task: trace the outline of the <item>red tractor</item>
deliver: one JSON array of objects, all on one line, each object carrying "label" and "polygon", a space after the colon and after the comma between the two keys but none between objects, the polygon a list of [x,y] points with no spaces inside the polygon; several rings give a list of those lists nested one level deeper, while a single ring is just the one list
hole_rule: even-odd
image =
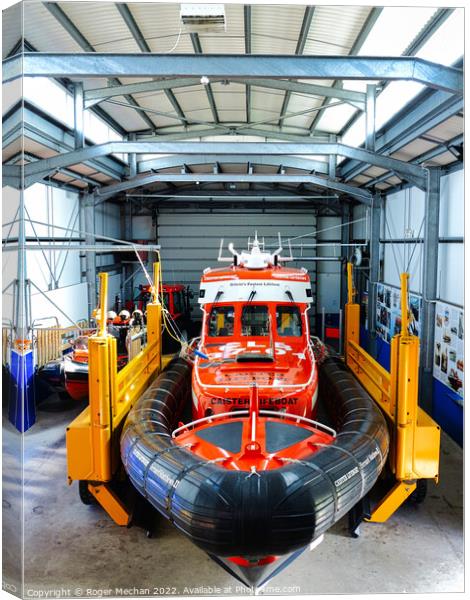
[{"label": "red tractor", "polygon": [[[191,306],[190,301],[193,297],[193,293],[189,286],[185,286],[181,284],[163,284],[161,288],[162,298],[163,304],[169,313],[172,319],[183,336],[187,339],[192,335],[191,318]],[[136,308],[144,312],[151,297],[151,285],[139,285],[139,294],[135,299],[126,303],[126,308],[132,313]],[[163,336],[164,352],[176,350],[176,343],[165,329]]]}]

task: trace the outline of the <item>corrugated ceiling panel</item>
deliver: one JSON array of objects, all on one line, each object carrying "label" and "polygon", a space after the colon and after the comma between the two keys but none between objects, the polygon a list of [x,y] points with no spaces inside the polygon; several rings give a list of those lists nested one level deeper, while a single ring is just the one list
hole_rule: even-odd
[{"label": "corrugated ceiling panel", "polygon": [[22,140],[21,138],[17,138],[16,140],[7,146],[2,149],[2,160],[5,161],[22,151]]},{"label": "corrugated ceiling panel", "polygon": [[458,116],[454,116],[438,126],[428,131],[427,134],[446,141],[455,137],[463,133],[463,126],[464,122],[462,118]]},{"label": "corrugated ceiling panel", "polygon": [[244,54],[245,50],[244,27],[244,9],[243,5],[225,4],[226,28],[225,33],[215,34],[217,33],[200,33],[199,36],[203,52],[211,53]]},{"label": "corrugated ceiling panel", "polygon": [[371,8],[366,6],[317,6],[314,14],[304,50],[304,54],[315,55],[323,55],[327,54],[336,55],[344,55],[348,54],[365,22],[370,12]]},{"label": "corrugated ceiling panel", "polygon": [[246,114],[245,109],[237,110],[232,110],[222,109],[218,108],[218,112],[219,118],[221,122],[232,123],[236,123],[245,122],[246,118]]},{"label": "corrugated ceiling panel", "polygon": [[63,27],[43,5],[41,2],[26,2],[24,5],[24,33],[25,37],[38,51],[61,52],[77,52],[82,51],[81,47],[76,43]]},{"label": "corrugated ceiling panel", "polygon": [[391,185],[399,185],[402,181],[399,177],[395,176],[393,176],[388,179],[387,180],[386,182]]},{"label": "corrugated ceiling panel", "polygon": [[212,34],[212,36],[200,36],[200,41],[203,52],[209,54],[215,54],[223,52],[225,54],[245,54],[245,46],[244,37],[229,37],[223,34]]},{"label": "corrugated ceiling panel", "polygon": [[[332,106],[324,112],[318,123],[318,129],[334,133],[338,133],[356,111],[357,109],[348,104],[339,104],[341,105]],[[331,103],[332,104],[338,101],[333,99]]]},{"label": "corrugated ceiling panel", "polygon": [[210,108],[197,108],[193,109],[191,108],[184,111],[187,116],[191,119],[207,122],[208,124],[212,124],[213,120],[213,116]]},{"label": "corrugated ceiling panel", "polygon": [[429,150],[436,147],[436,144],[431,143],[425,140],[418,139],[400,149],[399,151],[392,154],[391,156],[400,160],[406,161],[407,162]]},{"label": "corrugated ceiling panel", "polygon": [[373,166],[364,171],[364,174],[374,178],[374,177],[378,177],[382,175],[387,172],[387,170],[382,168]]},{"label": "corrugated ceiling panel", "polygon": [[18,3],[5,9],[2,15],[2,56],[5,58],[22,36],[22,14],[21,12],[22,4]]},{"label": "corrugated ceiling panel", "polygon": [[[100,106],[112,117],[128,131],[131,131],[143,129],[147,129],[148,127],[147,123],[139,116],[139,112],[133,109],[103,101]],[[121,102],[128,103],[124,97],[120,96],[112,99]]]},{"label": "corrugated ceiling panel", "polygon": [[213,173],[213,165],[207,164],[195,164],[190,167],[192,172],[197,173],[204,173],[209,174]]},{"label": "corrugated ceiling panel", "polygon": [[269,165],[255,165],[254,172],[258,174],[273,174],[277,173],[277,167]]},{"label": "corrugated ceiling panel", "polygon": [[209,108],[209,104],[205,88],[202,86],[194,86],[190,88],[182,88],[185,90],[175,89],[174,92],[175,96],[183,111],[191,111]]},{"label": "corrugated ceiling panel", "polygon": [[[308,96],[292,94],[287,109],[287,113],[295,113],[313,109],[321,106],[322,101],[320,98],[313,96]],[[295,117],[290,117],[283,121],[284,125],[296,127],[308,128],[313,118],[318,114],[314,111]]]},{"label": "corrugated ceiling panel", "polygon": [[370,181],[372,178],[361,174],[357,176],[353,179],[351,181],[352,184],[360,184],[358,185],[364,184]]},{"label": "corrugated ceiling panel", "polygon": [[49,148],[40,144],[37,142],[31,139],[27,135],[23,138],[24,140],[24,150],[26,153],[30,153],[35,155],[41,158],[46,158],[57,155],[57,153]]},{"label": "corrugated ceiling panel", "polygon": [[305,11],[305,7],[296,5],[252,5],[252,15],[251,19],[252,31],[252,52],[263,54],[294,54],[296,49],[298,39]]},{"label": "corrugated ceiling panel", "polygon": [[180,4],[172,4],[135,3],[129,3],[129,8],[135,19],[137,24],[152,52],[161,53],[167,53],[171,51],[175,53],[193,53],[193,47],[188,33],[182,29],[180,18]]},{"label": "corrugated ceiling panel", "polygon": [[98,52],[115,52],[126,53],[139,52],[139,48],[114,3],[108,2],[88,2],[85,4],[82,2],[63,2],[59,5],[88,41]]},{"label": "corrugated ceiling panel", "polygon": [[102,183],[105,183],[113,181],[113,179],[106,175],[102,174],[95,174],[94,173],[93,178]]},{"label": "corrugated ceiling panel", "polygon": [[432,164],[441,165],[441,166],[453,163],[457,160],[455,156],[451,153],[450,152],[446,152],[441,155],[435,158],[431,161],[430,161]]},{"label": "corrugated ceiling panel", "polygon": [[135,94],[134,96],[141,106],[160,112],[169,114],[168,117],[156,114],[148,113],[151,118],[160,126],[164,124],[167,125],[176,125],[181,122],[177,118],[176,112],[171,103],[164,92],[154,92],[156,93],[149,94],[149,93],[137,96]]},{"label": "corrugated ceiling panel", "polygon": [[274,124],[277,120],[281,110],[284,97],[284,93],[272,90],[268,91],[261,88],[252,87],[251,96],[251,120],[254,121],[267,120],[271,119]]},{"label": "corrugated ceiling panel", "polygon": [[91,175],[95,173],[96,171],[97,170],[84,164],[79,164],[81,165],[77,165],[74,169],[76,172],[81,173],[85,175]]},{"label": "corrugated ceiling panel", "polygon": [[230,87],[224,89],[227,91],[219,92],[212,91],[218,108],[228,110],[244,110],[245,106],[245,94],[243,89],[240,93],[234,93],[231,89],[231,85]]}]

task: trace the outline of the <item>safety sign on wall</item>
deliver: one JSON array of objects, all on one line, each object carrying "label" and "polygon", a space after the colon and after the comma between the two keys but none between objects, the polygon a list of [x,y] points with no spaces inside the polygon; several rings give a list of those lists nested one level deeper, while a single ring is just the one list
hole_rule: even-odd
[{"label": "safety sign on wall", "polygon": [[464,366],[464,314],[463,309],[445,303],[439,302],[436,304],[435,327],[434,356],[434,364],[433,373],[434,377],[449,387],[463,398]]},{"label": "safety sign on wall", "polygon": [[[383,284],[378,284],[377,289],[376,320],[376,329],[377,335],[385,341],[390,343],[393,336],[401,333],[401,320],[400,289]],[[420,335],[421,305],[421,300],[420,296],[410,293],[408,298],[410,310],[410,322],[409,333],[418,336]]]}]

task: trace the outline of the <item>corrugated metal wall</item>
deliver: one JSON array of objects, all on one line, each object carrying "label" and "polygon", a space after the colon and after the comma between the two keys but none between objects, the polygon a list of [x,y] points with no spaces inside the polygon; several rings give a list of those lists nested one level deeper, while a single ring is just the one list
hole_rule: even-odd
[{"label": "corrugated metal wall", "polygon": [[[206,213],[185,211],[171,212],[158,212],[156,238],[161,247],[164,281],[181,283],[191,286],[195,293],[194,303],[196,304],[201,274],[205,268],[217,266],[217,259],[221,238],[224,238],[224,255],[228,256],[227,244],[232,241],[238,251],[246,249],[248,237],[252,238],[257,230],[259,239],[265,239],[266,248],[276,249],[277,245],[277,235],[279,231],[283,239],[315,233],[317,218],[312,210],[291,211],[287,214],[277,210],[266,211],[222,212]],[[297,267],[303,266],[310,271],[314,295],[316,290],[316,262],[299,262],[292,263]],[[304,256],[315,256],[315,249],[304,250]],[[316,238],[310,234],[307,241],[314,242]],[[199,319],[199,310],[194,310],[193,316]],[[283,254],[288,256],[287,246]]]}]

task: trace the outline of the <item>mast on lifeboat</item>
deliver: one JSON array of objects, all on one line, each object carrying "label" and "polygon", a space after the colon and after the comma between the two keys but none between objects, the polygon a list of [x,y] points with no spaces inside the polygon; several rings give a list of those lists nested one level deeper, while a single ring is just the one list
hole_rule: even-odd
[{"label": "mast on lifeboat", "polygon": [[[280,256],[283,250],[280,232],[278,234],[279,246],[274,252],[270,253],[264,251],[264,240],[262,244],[263,248],[262,250],[256,231],[254,240],[251,245],[251,250],[239,252],[236,251],[233,243],[228,243],[228,249],[234,258],[222,256],[224,238],[221,239],[218,258],[218,262],[232,262],[236,266],[243,266],[249,269],[263,269],[269,266],[276,266],[281,262],[288,262],[293,260],[292,251],[290,241],[288,241],[290,256],[286,257]],[[247,247],[250,248],[250,240]]]}]

